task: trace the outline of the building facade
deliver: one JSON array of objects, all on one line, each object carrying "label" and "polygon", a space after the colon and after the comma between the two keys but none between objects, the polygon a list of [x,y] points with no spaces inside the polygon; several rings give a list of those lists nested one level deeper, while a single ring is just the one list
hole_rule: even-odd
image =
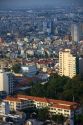
[{"label": "building facade", "polygon": [[80,40],[80,36],[78,35],[80,35],[79,31],[80,33],[80,28],[78,24],[72,24],[71,27],[71,31],[72,41],[78,42]]},{"label": "building facade", "polygon": [[10,110],[16,110],[14,111],[19,110],[21,110],[29,108],[34,108],[34,107],[38,109],[41,108],[49,107],[48,108],[50,113],[51,112],[52,114],[56,114],[61,115],[61,114],[66,117],[73,117],[74,113],[74,111],[78,112],[79,114],[80,110],[79,105],[78,103],[65,101],[60,100],[56,100],[45,98],[30,96],[21,95],[17,95],[17,97],[7,97],[4,101],[9,103],[10,107]]},{"label": "building facade", "polygon": [[71,54],[71,50],[69,49],[64,49],[66,50],[61,50],[59,53],[59,75],[64,76],[62,75],[67,76],[69,77],[72,78],[76,75],[76,57],[75,57]]},{"label": "building facade", "polygon": [[82,79],[83,77],[83,58],[81,56],[79,59],[79,74]]},{"label": "building facade", "polygon": [[6,72],[2,70],[0,70],[0,91],[5,91],[9,96],[9,94],[13,94],[14,88],[14,77],[12,73],[10,72]]},{"label": "building facade", "polygon": [[0,115],[6,115],[10,113],[9,103],[7,102],[0,102]]}]

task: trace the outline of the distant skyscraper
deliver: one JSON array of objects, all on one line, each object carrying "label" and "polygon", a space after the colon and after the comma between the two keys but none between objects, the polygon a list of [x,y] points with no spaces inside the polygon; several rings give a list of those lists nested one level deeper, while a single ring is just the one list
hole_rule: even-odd
[{"label": "distant skyscraper", "polygon": [[43,32],[47,32],[47,21],[44,21],[43,24]]},{"label": "distant skyscraper", "polygon": [[51,34],[54,35],[55,31],[55,24],[53,20],[51,22]]},{"label": "distant skyscraper", "polygon": [[79,25],[77,24],[72,24],[71,27],[71,31],[72,41],[78,42],[80,38],[79,37],[80,32]]},{"label": "distant skyscraper", "polygon": [[67,76],[71,78],[75,76],[76,74],[76,57],[75,57],[71,54],[71,50],[69,49],[64,49],[66,50],[61,50],[59,53],[59,75],[64,76],[62,75]]},{"label": "distant skyscraper", "polygon": [[80,40],[83,40],[83,23],[81,23],[80,26]]}]

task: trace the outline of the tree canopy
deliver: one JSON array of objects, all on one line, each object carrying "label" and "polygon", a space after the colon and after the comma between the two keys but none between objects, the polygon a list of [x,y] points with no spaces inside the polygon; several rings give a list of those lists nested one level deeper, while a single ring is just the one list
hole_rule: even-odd
[{"label": "tree canopy", "polygon": [[81,105],[83,105],[83,81],[81,81],[79,77],[75,77],[72,79],[71,79],[68,77],[62,76],[62,77],[56,74],[52,74],[48,82],[49,83],[47,83],[43,85],[39,83],[33,84],[33,86],[31,90],[31,93],[29,94],[36,96],[51,98],[56,99],[60,99],[64,100],[73,101],[80,102]]},{"label": "tree canopy", "polygon": [[12,66],[12,69],[14,73],[19,73],[21,69],[21,65],[20,64],[16,64]]}]

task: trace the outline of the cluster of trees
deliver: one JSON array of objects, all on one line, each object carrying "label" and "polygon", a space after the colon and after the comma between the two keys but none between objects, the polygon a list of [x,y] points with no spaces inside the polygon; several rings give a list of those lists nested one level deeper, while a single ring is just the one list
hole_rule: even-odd
[{"label": "cluster of trees", "polygon": [[51,113],[50,114],[48,110],[50,109],[47,108],[41,108],[43,109],[38,109],[37,111],[37,115],[38,119],[42,121],[49,120],[51,123],[51,121],[55,121],[57,123],[62,123],[63,124],[66,119],[63,115],[57,115],[59,114],[53,115]]},{"label": "cluster of trees", "polygon": [[59,123],[63,124],[68,118],[65,118],[63,115],[59,114],[61,115],[56,114],[52,114],[49,112],[49,108],[48,107],[42,108],[36,109],[38,108],[33,107],[35,108],[29,108],[21,111],[25,112],[25,113],[27,117],[27,119],[33,118],[39,120],[40,121],[44,121],[45,123],[49,121],[49,122],[53,122],[53,121],[58,124],[58,123],[61,124]]},{"label": "cluster of trees", "polygon": [[15,73],[20,73],[21,69],[21,64],[14,64],[12,67],[12,71]]},{"label": "cluster of trees", "polygon": [[[34,96],[43,97],[57,99],[71,101],[75,101],[80,103],[83,108],[83,80],[81,80],[79,76],[77,76],[72,79],[68,77],[64,76],[60,76],[56,74],[52,74],[47,83],[43,85],[40,83],[39,82],[34,84],[33,82],[32,85],[32,89],[27,91],[27,90],[22,93],[22,94],[26,94]],[[63,124],[67,119],[65,119],[63,115],[51,115],[50,117],[48,108],[44,108],[42,109],[38,109],[35,111],[37,114],[37,118],[40,120],[45,121],[46,119],[50,119],[58,123],[59,122]],[[77,123],[83,124],[83,115],[76,115],[75,118],[75,125],[79,124]]]},{"label": "cluster of trees", "polygon": [[79,76],[75,77],[72,79],[71,79],[68,77],[62,76],[62,77],[56,74],[55,74],[51,75],[51,76],[48,82],[49,83],[47,83],[43,85],[39,83],[33,84],[32,88],[30,92],[30,95],[34,96],[47,97],[47,98],[60,99],[64,100],[73,101],[80,102],[81,105],[83,105],[83,81],[81,80],[80,80]]},{"label": "cluster of trees", "polygon": [[[58,124],[62,124],[62,125],[66,122],[67,123],[69,123],[69,122],[68,118],[65,117],[61,114],[57,115],[59,114],[53,114],[49,113],[49,109],[47,108],[43,108],[41,109],[37,109],[37,118],[42,121],[50,120],[48,121],[52,122],[53,121]],[[79,125],[77,124],[82,125],[83,123],[83,114],[78,115],[76,114],[75,113],[74,120],[74,125]],[[70,124],[68,124],[68,125],[69,125]]]},{"label": "cluster of trees", "polygon": [[41,108],[43,109],[38,109],[37,112],[37,116],[39,120],[44,121],[47,119],[48,119],[49,115],[48,117],[49,113],[48,108]]}]

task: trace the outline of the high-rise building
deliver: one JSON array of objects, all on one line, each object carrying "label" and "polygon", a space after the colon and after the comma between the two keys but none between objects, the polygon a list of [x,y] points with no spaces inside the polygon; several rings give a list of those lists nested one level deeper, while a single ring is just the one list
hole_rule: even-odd
[{"label": "high-rise building", "polygon": [[72,41],[78,42],[80,39],[79,37],[80,33],[79,25],[77,24],[72,24],[71,27],[71,31]]},{"label": "high-rise building", "polygon": [[8,95],[13,93],[14,89],[14,77],[12,73],[10,72],[6,72],[2,70],[0,70],[0,91],[5,91]]},{"label": "high-rise building", "polygon": [[83,77],[83,58],[81,56],[79,59],[79,74],[82,79]]},{"label": "high-rise building", "polygon": [[71,78],[75,76],[76,74],[76,57],[72,55],[74,54],[71,54],[71,50],[69,49],[63,49],[65,50],[61,50],[59,53],[59,75],[64,76],[62,75],[67,76]]},{"label": "high-rise building", "polygon": [[44,21],[43,24],[43,32],[47,32],[47,21]]},{"label": "high-rise building", "polygon": [[81,23],[80,26],[80,40],[83,40],[83,23]]}]

